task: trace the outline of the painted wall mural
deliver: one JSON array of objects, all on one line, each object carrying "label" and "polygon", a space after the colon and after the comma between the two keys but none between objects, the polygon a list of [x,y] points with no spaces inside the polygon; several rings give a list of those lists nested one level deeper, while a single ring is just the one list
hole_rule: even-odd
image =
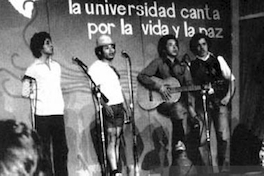
[{"label": "painted wall mural", "polygon": [[[51,34],[55,50],[54,58],[62,65],[62,85],[65,104],[65,120],[69,151],[69,171],[72,176],[85,174],[92,175],[100,175],[100,158],[97,154],[100,137],[96,129],[98,128],[95,108],[90,89],[90,81],[78,65],[72,62],[72,58],[76,57],[83,61],[88,66],[97,59],[94,52],[96,38],[101,34],[110,34],[117,45],[117,53],[114,64],[121,76],[121,83],[127,98],[129,99],[129,91],[126,60],[121,55],[121,51],[125,50],[131,58],[133,87],[135,99],[135,117],[137,145],[137,152],[139,156],[140,175],[157,174],[166,173],[171,162],[170,152],[171,126],[170,120],[158,114],[155,110],[147,111],[140,108],[137,103],[137,82],[136,77],[140,70],[153,59],[158,56],[156,47],[159,37],[170,33],[177,37],[180,43],[180,58],[187,54],[191,59],[193,57],[189,50],[188,43],[195,32],[203,32],[213,39],[214,44],[212,50],[221,54],[231,62],[230,9],[230,0],[209,1],[203,0],[189,0],[183,1],[177,0],[157,1],[144,0],[11,0],[1,0],[0,5],[0,61],[0,119],[11,118],[26,122],[30,126],[30,106],[29,101],[21,97],[21,90],[22,86],[21,79],[27,67],[34,59],[29,49],[29,40],[35,32],[46,31]],[[131,125],[126,125],[124,129],[123,149],[121,153],[122,162],[126,167],[122,168],[128,175],[133,173],[133,137]],[[163,153],[160,152],[160,140],[163,144]],[[155,156],[162,156],[163,160],[159,159]]]}]

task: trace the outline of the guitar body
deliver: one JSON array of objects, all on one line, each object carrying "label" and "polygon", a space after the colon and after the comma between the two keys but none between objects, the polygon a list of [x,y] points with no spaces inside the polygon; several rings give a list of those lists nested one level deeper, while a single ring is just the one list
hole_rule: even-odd
[{"label": "guitar body", "polygon": [[[145,110],[151,110],[155,108],[159,105],[164,102],[168,102],[173,103],[171,102],[176,102],[179,100],[181,96],[181,91],[172,93],[170,98],[167,101],[163,99],[160,93],[154,90],[150,90],[145,87],[139,83],[137,89],[137,96],[138,102],[141,108]],[[166,86],[175,88],[176,87],[181,87],[180,83],[179,82],[176,78],[170,77],[166,79],[162,79],[155,77],[151,77],[152,80],[162,85],[166,85]]]}]

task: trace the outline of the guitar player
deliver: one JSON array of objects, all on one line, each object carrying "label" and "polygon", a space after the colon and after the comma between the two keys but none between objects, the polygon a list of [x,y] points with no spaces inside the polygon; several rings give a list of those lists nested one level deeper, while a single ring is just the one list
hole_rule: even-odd
[{"label": "guitar player", "polygon": [[[192,61],[190,69],[194,83],[198,85],[201,84],[212,83],[218,81],[222,81],[228,83],[222,85],[223,91],[216,91],[212,96],[208,92],[208,113],[214,123],[216,131],[218,163],[219,166],[221,166],[220,171],[229,171],[229,156],[230,138],[229,115],[229,108],[231,98],[234,94],[235,90],[235,78],[226,62],[222,56],[216,56],[210,52],[211,43],[209,39],[206,35],[200,33],[196,33],[190,41],[190,49],[196,57],[196,59]],[[197,94],[196,99],[196,111],[200,113],[200,117],[203,116],[203,111],[201,94]],[[207,159],[202,159],[205,161]]]},{"label": "guitar player", "polygon": [[[158,50],[159,57],[155,59],[146,67],[141,71],[137,77],[139,83],[148,89],[154,91],[159,92],[164,100],[168,100],[164,102],[157,106],[157,110],[160,114],[164,115],[170,119],[172,123],[173,128],[172,133],[172,166],[177,165],[177,160],[181,153],[186,150],[185,143],[185,135],[182,120],[186,118],[190,115],[195,118],[196,114],[191,105],[194,101],[192,96],[187,92],[183,93],[179,100],[176,102],[169,102],[171,96],[170,87],[166,85],[155,82],[152,78],[153,76],[162,79],[167,79],[171,77],[175,78],[179,81],[182,86],[192,85],[192,80],[190,72],[186,64],[180,61],[178,57],[179,49],[179,44],[177,40],[174,35],[169,34],[161,37],[158,43],[157,51]],[[187,160],[190,161],[186,156],[185,161]]]}]

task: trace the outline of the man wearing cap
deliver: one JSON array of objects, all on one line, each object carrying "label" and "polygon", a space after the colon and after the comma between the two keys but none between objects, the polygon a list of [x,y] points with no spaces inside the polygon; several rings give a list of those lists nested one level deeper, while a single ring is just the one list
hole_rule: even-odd
[{"label": "man wearing cap", "polygon": [[107,157],[111,167],[111,175],[121,175],[121,171],[118,169],[117,165],[119,158],[120,136],[124,122],[124,116],[127,111],[122,91],[122,88],[119,80],[120,76],[114,67],[111,65],[116,53],[115,44],[109,35],[101,35],[96,41],[95,53],[98,58],[90,67],[88,72],[92,79],[95,83],[100,89],[103,94],[108,100],[106,103],[103,99],[101,102],[103,109],[103,114],[105,127],[107,135]]}]

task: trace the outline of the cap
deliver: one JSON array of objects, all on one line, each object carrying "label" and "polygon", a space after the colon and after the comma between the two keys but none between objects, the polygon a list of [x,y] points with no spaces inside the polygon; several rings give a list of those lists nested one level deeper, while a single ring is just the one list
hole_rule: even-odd
[{"label": "cap", "polygon": [[106,35],[101,35],[98,39],[97,37],[96,43],[96,47],[104,46],[105,45],[114,44],[114,43],[110,36]]}]

